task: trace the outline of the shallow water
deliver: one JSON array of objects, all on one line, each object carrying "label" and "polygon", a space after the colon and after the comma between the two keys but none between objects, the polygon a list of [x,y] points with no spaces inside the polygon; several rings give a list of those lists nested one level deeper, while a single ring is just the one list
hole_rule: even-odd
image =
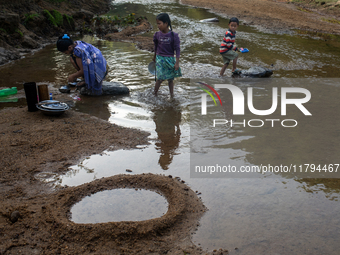
[{"label": "shallow water", "polygon": [[[192,240],[204,249],[226,248],[233,254],[337,254],[340,247],[338,240],[340,225],[338,216],[339,208],[339,179],[298,179],[290,175],[275,175],[273,179],[260,174],[252,178],[190,178],[190,148],[193,137],[190,131],[190,124],[202,125],[202,131],[198,137],[212,144],[204,149],[223,153],[226,161],[236,165],[259,165],[269,162],[273,164],[338,163],[339,121],[337,117],[339,86],[331,85],[307,87],[313,96],[308,108],[313,114],[312,119],[304,118],[298,110],[293,111],[293,117],[299,120],[299,126],[295,128],[263,128],[259,129],[245,128],[232,128],[211,134],[210,123],[190,115],[190,107],[199,107],[199,101],[192,101],[190,94],[199,99],[200,94],[192,80],[218,79],[222,84],[230,80],[217,78],[221,67],[221,58],[218,53],[218,47],[227,26],[227,19],[220,17],[220,23],[200,23],[199,20],[218,16],[203,9],[183,6],[174,1],[129,1],[117,0],[112,15],[134,12],[138,15],[146,16],[155,27],[153,31],[145,35],[151,39],[156,28],[154,17],[163,10],[170,14],[175,32],[179,32],[181,39],[181,65],[183,77],[175,80],[175,101],[169,100],[167,84],[163,84],[158,98],[151,96],[155,78],[148,73],[147,65],[152,59],[152,53],[137,50],[133,44],[118,42],[108,42],[87,36],[82,39],[93,44],[102,50],[111,68],[107,80],[124,82],[131,90],[130,96],[95,98],[84,98],[75,105],[76,110],[88,113],[122,126],[142,129],[151,132],[152,144],[133,150],[106,151],[99,155],[93,155],[83,160],[79,165],[71,167],[67,175],[50,178],[61,185],[75,186],[99,178],[124,173],[129,169],[135,174],[144,173],[169,174],[180,177],[195,191],[200,191],[202,200],[209,209],[200,221],[200,225]],[[240,54],[238,68],[245,69],[260,65],[274,69],[273,78],[305,78],[314,79],[339,77],[340,59],[339,44],[337,40],[314,39],[295,35],[275,34],[240,25],[237,35],[237,45],[250,49],[250,53]],[[68,59],[57,52],[53,44],[33,55],[0,68],[0,81],[3,86],[22,88],[22,83],[31,81],[51,83],[57,87],[64,83],[68,73],[73,71]],[[257,97],[267,96],[271,91],[259,83],[253,87]],[[261,107],[268,108],[267,101],[258,101]],[[221,110],[209,107],[213,114],[219,114]],[[252,85],[245,82],[239,86],[244,89]],[[230,77],[230,67],[226,72]]]},{"label": "shallow water", "polygon": [[71,209],[72,216],[71,220],[76,223],[101,223],[117,221],[140,221],[160,217],[167,212],[167,202],[165,198],[154,192],[146,190],[124,189],[117,189],[113,190],[108,190],[97,193],[85,198],[76,204]]}]

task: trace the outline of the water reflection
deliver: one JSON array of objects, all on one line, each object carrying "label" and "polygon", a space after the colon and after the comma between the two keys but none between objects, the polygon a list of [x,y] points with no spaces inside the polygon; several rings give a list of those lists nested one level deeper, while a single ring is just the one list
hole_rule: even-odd
[{"label": "water reflection", "polygon": [[179,146],[181,133],[180,129],[181,115],[182,117],[181,110],[175,106],[171,106],[163,110],[157,109],[152,110],[153,114],[153,118],[156,127],[155,130],[158,136],[158,140],[155,144],[157,150],[160,155],[158,163],[159,163],[163,170],[168,170],[171,163],[175,154],[176,156],[176,151]]},{"label": "water reflection", "polygon": [[82,112],[86,112],[92,116],[95,116],[102,119],[107,120],[109,119],[111,115],[111,111],[109,110],[108,103],[110,101],[112,101],[112,96],[106,96],[94,97],[82,96],[80,101],[77,101],[75,106],[76,110]]},{"label": "water reflection", "polygon": [[[96,193],[83,199],[71,208],[72,217],[72,221],[76,223],[99,223],[119,221],[138,221],[147,220],[163,216],[166,213],[168,204],[166,199],[162,196],[155,192],[148,190],[122,189],[116,189],[112,190],[108,190]],[[143,204],[139,202],[143,200]]]},{"label": "water reflection", "polygon": [[337,201],[339,200],[340,192],[340,179],[332,178],[304,178],[296,180],[299,182],[303,185],[302,187],[305,191],[309,193],[313,193],[317,194],[319,192],[324,193],[326,198],[327,198],[332,201]]}]

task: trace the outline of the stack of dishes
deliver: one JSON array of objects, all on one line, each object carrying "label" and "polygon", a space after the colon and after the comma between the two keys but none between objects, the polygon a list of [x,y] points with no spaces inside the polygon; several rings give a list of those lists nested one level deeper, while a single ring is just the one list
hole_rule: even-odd
[{"label": "stack of dishes", "polygon": [[37,105],[36,103],[36,107],[46,115],[54,116],[58,116],[62,114],[67,110],[69,109],[69,106],[65,103],[55,100],[47,100],[40,102]]}]

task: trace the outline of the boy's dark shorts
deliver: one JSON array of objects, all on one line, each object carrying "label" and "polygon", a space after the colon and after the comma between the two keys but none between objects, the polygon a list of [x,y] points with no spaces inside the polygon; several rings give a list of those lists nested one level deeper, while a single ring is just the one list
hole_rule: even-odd
[{"label": "boy's dark shorts", "polygon": [[238,57],[238,53],[236,51],[230,50],[225,53],[221,54],[223,59],[223,63],[225,64],[229,64],[231,60],[233,60]]}]

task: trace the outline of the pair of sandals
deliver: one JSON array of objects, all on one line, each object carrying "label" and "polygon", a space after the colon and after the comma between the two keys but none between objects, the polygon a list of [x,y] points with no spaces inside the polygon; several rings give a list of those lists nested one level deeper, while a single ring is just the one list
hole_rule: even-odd
[{"label": "pair of sandals", "polygon": [[233,75],[237,75],[241,74],[241,70],[237,69],[235,69],[232,73]]}]

